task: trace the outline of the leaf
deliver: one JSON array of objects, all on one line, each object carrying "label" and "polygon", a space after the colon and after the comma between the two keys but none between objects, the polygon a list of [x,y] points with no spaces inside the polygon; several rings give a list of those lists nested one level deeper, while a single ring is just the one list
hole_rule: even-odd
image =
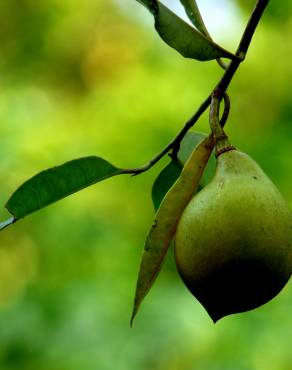
[{"label": "leaf", "polygon": [[237,58],[236,56],[221,47],[192,27],[161,3],[156,0],[136,0],[142,4],[153,14],[155,21],[155,28],[162,39],[170,46],[186,57],[203,61],[215,59],[222,57],[233,59]]},{"label": "leaf", "polygon": [[[205,37],[211,41],[213,41],[206,27],[198,7],[196,0],[180,0],[185,9],[185,11],[192,23]],[[228,68],[227,67],[225,63],[223,62],[221,58],[217,58],[217,61],[220,66],[224,69]]]},{"label": "leaf", "polygon": [[155,216],[154,223],[148,235],[146,240],[138,277],[135,296],[133,311],[131,319],[131,326],[138,311],[140,305],[152,286],[160,270],[171,241],[175,233],[177,225],[184,210],[198,186],[205,167],[208,161],[214,146],[214,142],[212,134],[200,142],[193,152],[183,169],[180,176],[165,196]]},{"label": "leaf", "polygon": [[188,132],[182,140],[178,154],[178,160],[172,159],[169,163],[160,173],[154,182],[152,189],[152,200],[156,212],[162,200],[168,191],[181,174],[181,170],[194,149],[199,143],[203,139],[207,137],[207,135],[202,133],[196,132]]},{"label": "leaf", "polygon": [[193,24],[199,31],[209,39],[211,39],[210,35],[205,25],[202,17],[197,4],[195,0],[180,0],[185,9],[186,13]]},{"label": "leaf", "polygon": [[[180,149],[178,153],[178,158],[184,165],[191,154],[193,150],[198,144],[202,140],[208,136],[204,133],[189,131],[184,138],[181,143]],[[212,153],[202,176],[199,186],[198,190],[200,190],[210,182],[214,175],[216,167],[216,160],[215,155],[216,154]]]},{"label": "leaf", "polygon": [[13,217],[9,218],[9,219],[5,221],[0,223],[0,230],[2,230],[11,225],[16,221],[14,217]]},{"label": "leaf", "polygon": [[9,212],[13,215],[15,221],[28,215],[84,188],[113,176],[123,173],[123,171],[101,158],[92,156],[78,159],[70,161],[62,165],[41,172],[27,181],[16,190],[7,202],[6,207]]},{"label": "leaf", "polygon": [[203,139],[207,138],[207,134],[199,132],[189,131],[182,140],[178,154],[178,159],[184,164],[185,164],[187,160],[188,160],[194,149]]},{"label": "leaf", "polygon": [[153,185],[152,190],[152,199],[154,206],[156,212],[159,207],[161,202],[168,191],[180,175],[183,167],[182,163],[179,161],[171,160],[168,164],[160,173],[156,179]]}]

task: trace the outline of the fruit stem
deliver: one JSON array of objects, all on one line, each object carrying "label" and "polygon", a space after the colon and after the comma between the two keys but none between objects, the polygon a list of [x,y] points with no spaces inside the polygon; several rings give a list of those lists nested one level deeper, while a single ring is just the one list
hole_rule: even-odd
[{"label": "fruit stem", "polygon": [[221,125],[219,120],[220,102],[220,92],[216,89],[212,95],[210,109],[210,114],[209,118],[211,130],[215,140],[215,145],[216,155],[217,157],[221,154],[227,151],[229,151],[235,149],[230,143],[228,138]]}]

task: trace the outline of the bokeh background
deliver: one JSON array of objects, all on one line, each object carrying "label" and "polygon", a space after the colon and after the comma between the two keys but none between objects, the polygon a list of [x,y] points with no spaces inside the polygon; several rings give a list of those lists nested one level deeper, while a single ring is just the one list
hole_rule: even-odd
[{"label": "bokeh background", "polygon": [[[166,158],[150,171],[138,177],[117,177],[82,191],[21,221],[0,233],[0,370],[37,370],[291,370],[292,286],[290,282],[276,299],[257,310],[225,318],[214,325],[202,307],[187,291],[177,274],[171,251],[156,283],[141,309],[133,329],[128,326],[140,258],[145,236],[151,224],[154,214],[150,195],[152,182],[166,162]],[[97,154],[122,167],[135,167],[143,164],[168,143],[213,87],[223,73],[215,62],[203,63],[184,59],[160,40],[153,30],[151,15],[134,0],[10,0],[0,2],[0,144],[1,219],[8,217],[3,205],[9,196],[23,181],[42,170],[74,158]],[[233,143],[256,159],[280,189],[292,207],[292,145],[292,2],[273,0],[257,32],[245,63],[241,67],[231,85],[232,112],[226,129]],[[209,28],[216,40],[234,51],[255,1],[215,0],[200,0],[200,4]],[[197,125],[200,131],[208,130],[206,114]],[[182,15],[177,1],[167,1]]]}]

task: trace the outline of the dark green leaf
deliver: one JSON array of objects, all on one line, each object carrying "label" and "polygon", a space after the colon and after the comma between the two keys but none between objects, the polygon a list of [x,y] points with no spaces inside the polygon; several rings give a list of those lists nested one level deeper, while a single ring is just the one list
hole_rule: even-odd
[{"label": "dark green leaf", "polygon": [[136,0],[140,3],[146,7],[150,12],[154,14],[157,13],[158,9],[158,1],[156,0]]},{"label": "dark green leaf", "polygon": [[180,175],[183,167],[182,163],[179,161],[172,160],[160,173],[156,179],[153,185],[152,190],[152,199],[154,206],[156,212],[162,200],[168,191]]},{"label": "dark green leaf", "polygon": [[15,220],[22,218],[31,213],[47,206],[61,199],[82,189],[107,178],[123,173],[123,170],[117,168],[101,158],[92,156],[73,160],[57,167],[52,168],[45,171],[41,172],[27,181],[17,189],[7,202],[6,207],[9,212],[13,215]]},{"label": "dark green leaf", "polygon": [[160,2],[156,0],[136,0],[145,6],[153,15],[155,20],[155,27],[159,35],[167,44],[181,53],[185,57],[205,61],[224,57],[232,59],[237,58],[235,56],[218,45],[185,22]]}]

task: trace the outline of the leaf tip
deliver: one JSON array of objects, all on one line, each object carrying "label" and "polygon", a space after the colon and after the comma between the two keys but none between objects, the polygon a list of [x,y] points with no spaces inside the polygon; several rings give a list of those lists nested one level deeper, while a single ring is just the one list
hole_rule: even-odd
[{"label": "leaf tip", "polygon": [[135,302],[132,313],[130,321],[130,325],[131,329],[133,327],[133,323],[136,316],[137,315],[138,307],[136,303],[137,302]]},{"label": "leaf tip", "polygon": [[0,222],[0,231],[11,225],[17,221],[14,217],[12,217],[7,220],[3,222]]},{"label": "leaf tip", "polygon": [[130,320],[130,328],[133,328],[133,323],[134,317],[132,316]]}]

